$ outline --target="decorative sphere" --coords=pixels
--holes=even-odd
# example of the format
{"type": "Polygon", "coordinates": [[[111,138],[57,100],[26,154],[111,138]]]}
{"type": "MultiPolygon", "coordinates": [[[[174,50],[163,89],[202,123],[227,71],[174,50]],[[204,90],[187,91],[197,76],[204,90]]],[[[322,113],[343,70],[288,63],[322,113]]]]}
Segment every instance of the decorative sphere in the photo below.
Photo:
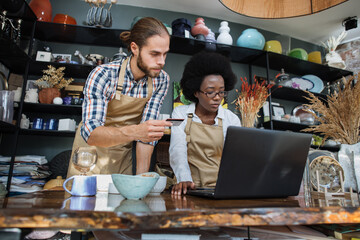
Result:
{"type": "Polygon", "coordinates": [[[61,105],[63,102],[62,98],[58,97],[57,97],[53,99],[53,104],[61,105]]]}

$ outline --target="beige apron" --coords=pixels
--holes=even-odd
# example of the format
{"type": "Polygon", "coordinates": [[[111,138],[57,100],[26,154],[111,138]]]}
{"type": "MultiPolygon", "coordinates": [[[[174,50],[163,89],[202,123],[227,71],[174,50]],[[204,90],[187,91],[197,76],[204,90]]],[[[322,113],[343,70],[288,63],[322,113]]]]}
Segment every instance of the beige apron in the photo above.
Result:
{"type": "Polygon", "coordinates": [[[213,126],[192,121],[193,114],[189,113],[188,116],[187,123],[185,129],[187,145],[187,155],[193,181],[197,187],[215,187],[221,158],[223,146],[224,138],[223,136],[222,119],[218,118],[218,126],[213,126]]]}
{"type": "MultiPolygon", "coordinates": [[[[145,105],[152,95],[152,79],[148,76],[148,93],[147,98],[136,98],[121,94],[123,86],[126,67],[128,62],[128,57],[121,66],[115,98],[109,102],[105,122],[105,126],[119,127],[129,125],[138,124],[140,123],[145,105]]],[[[96,147],[98,157],[96,165],[89,175],[96,174],[111,174],[113,173],[132,174],[132,142],[126,143],[111,147],[103,148],[105,147],[96,147]]],[[[80,128],[83,123],[80,123],[76,133],[72,150],[72,155],[76,148],[81,147],[89,146],[84,140],[80,134],[80,128]]],[[[80,172],[74,168],[72,161],[70,160],[67,177],[80,174],[80,172]]]]}

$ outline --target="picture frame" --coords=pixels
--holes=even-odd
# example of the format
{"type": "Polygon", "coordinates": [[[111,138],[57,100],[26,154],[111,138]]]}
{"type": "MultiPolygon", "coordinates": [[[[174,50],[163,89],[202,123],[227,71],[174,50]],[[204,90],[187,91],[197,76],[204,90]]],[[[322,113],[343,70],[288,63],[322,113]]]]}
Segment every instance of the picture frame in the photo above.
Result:
{"type": "Polygon", "coordinates": [[[55,62],[58,61],[63,62],[61,61],[67,62],[71,62],[72,54],[68,54],[56,53],[52,53],[53,58],[55,62]]]}
{"type": "Polygon", "coordinates": [[[285,108],[282,106],[278,106],[272,105],[272,108],[273,116],[280,116],[280,117],[284,115],[285,115],[285,108]]]}

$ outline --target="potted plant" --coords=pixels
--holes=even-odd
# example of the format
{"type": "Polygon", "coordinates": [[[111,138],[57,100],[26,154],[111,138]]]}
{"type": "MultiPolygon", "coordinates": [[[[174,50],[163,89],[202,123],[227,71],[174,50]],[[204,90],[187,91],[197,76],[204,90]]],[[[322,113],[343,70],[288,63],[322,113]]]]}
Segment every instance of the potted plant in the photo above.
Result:
{"type": "Polygon", "coordinates": [[[238,97],[234,101],[237,109],[239,110],[241,117],[241,123],[243,127],[254,127],[257,119],[259,117],[258,113],[265,103],[270,94],[271,94],[269,90],[275,85],[271,84],[266,84],[266,80],[260,83],[256,80],[256,77],[254,77],[254,84],[249,84],[246,79],[241,78],[242,84],[240,93],[237,89],[238,97]]]}
{"type": "Polygon", "coordinates": [[[358,78],[356,82],[355,79],[352,75],[349,79],[342,77],[342,83],[334,93],[328,96],[326,104],[320,99],[310,92],[307,92],[309,95],[308,99],[310,103],[305,105],[309,108],[308,112],[314,116],[316,121],[320,123],[317,125],[311,125],[309,128],[302,130],[306,132],[315,132],[324,135],[322,144],[329,138],[342,144],[338,153],[338,159],[344,171],[345,184],[345,188],[349,188],[356,189],[359,193],[360,179],[360,130],[360,83],[358,78]],[[318,113],[311,112],[310,109],[318,113]]]}
{"type": "Polygon", "coordinates": [[[65,67],[62,67],[56,68],[50,65],[48,65],[48,69],[44,70],[43,71],[44,75],[39,79],[35,81],[35,86],[36,84],[39,88],[39,102],[41,103],[50,104],[52,103],[54,98],[56,97],[60,97],[61,96],[60,89],[61,89],[67,86],[72,82],[73,82],[73,78],[66,79],[65,80],[63,71],[65,70],[65,67]]]}

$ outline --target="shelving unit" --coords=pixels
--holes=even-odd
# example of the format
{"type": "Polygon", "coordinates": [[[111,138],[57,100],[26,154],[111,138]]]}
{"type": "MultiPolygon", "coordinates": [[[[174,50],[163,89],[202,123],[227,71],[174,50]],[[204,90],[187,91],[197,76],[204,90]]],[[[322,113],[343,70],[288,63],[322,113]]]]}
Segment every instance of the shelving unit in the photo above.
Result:
{"type": "MultiPolygon", "coordinates": [[[[25,1],[18,1],[15,5],[15,2],[10,3],[10,1],[4,2],[4,1],[0,4],[1,8],[8,11],[6,16],[15,19],[22,19],[23,21],[21,28],[21,41],[19,46],[5,36],[1,35],[0,38],[0,62],[8,68],[11,73],[21,74],[26,81],[29,69],[29,64],[31,60],[30,55],[32,48],[32,40],[37,18],[25,1]],[[5,8],[8,6],[13,6],[16,5],[19,9],[5,8]]],[[[6,187],[9,193],[13,172],[14,164],[20,129],[19,125],[20,125],[21,114],[23,106],[23,102],[25,94],[25,89],[23,87],[21,101],[17,110],[18,112],[16,121],[16,125],[11,124],[0,121],[0,134],[9,133],[15,136],[9,140],[12,142],[11,157],[7,185],[6,187]]],[[[23,86],[25,86],[25,81],[24,80],[23,86]]]]}
{"type": "MultiPolygon", "coordinates": [[[[17,125],[15,126],[4,122],[0,122],[0,129],[1,133],[10,133],[15,135],[14,149],[11,162],[12,166],[17,148],[17,137],[20,135],[29,135],[63,137],[73,137],[76,133],[64,131],[50,131],[27,129],[19,129],[21,113],[71,115],[81,116],[81,106],[28,103],[24,103],[25,88],[28,75],[42,75],[42,70],[46,68],[50,64],[56,67],[65,66],[65,76],[69,77],[86,79],[88,75],[94,66],[75,64],[69,64],[49,62],[38,62],[31,58],[31,53],[32,39],[34,38],[40,41],[49,42],[78,44],[113,47],[125,47],[118,36],[125,30],[121,29],[105,29],[87,26],[71,25],[65,25],[56,23],[42,22],[37,22],[35,16],[25,1],[20,11],[10,16],[16,18],[23,18],[26,22],[22,30],[24,40],[28,41],[29,46],[27,52],[20,48],[9,40],[0,37],[0,61],[13,73],[22,74],[25,80],[23,86],[23,91],[20,104],[17,110],[18,112],[17,125]]],[[[332,82],[344,76],[351,75],[352,72],[285,56],[280,54],[258,50],[220,44],[216,44],[216,51],[229,57],[232,62],[244,64],[249,64],[251,77],[251,66],[266,68],[268,80],[270,69],[280,71],[283,67],[289,73],[300,76],[308,74],[315,74],[326,82],[332,82]]],[[[171,36],[170,49],[170,53],[174,53],[186,55],[191,55],[211,47],[208,42],[176,36],[171,36]]],[[[306,103],[304,96],[308,95],[303,91],[286,87],[282,87],[273,92],[269,99],[271,104],[271,98],[281,99],[303,103],[306,103]]],[[[270,121],[263,124],[265,128],[273,129],[299,131],[309,126],[306,125],[272,120],[270,115],[270,121]]],[[[326,95],[320,94],[314,94],[318,96],[326,100],[326,95]]],[[[13,168],[10,167],[9,178],[11,178],[13,168]]],[[[161,141],[170,141],[168,136],[161,141]]]]}

